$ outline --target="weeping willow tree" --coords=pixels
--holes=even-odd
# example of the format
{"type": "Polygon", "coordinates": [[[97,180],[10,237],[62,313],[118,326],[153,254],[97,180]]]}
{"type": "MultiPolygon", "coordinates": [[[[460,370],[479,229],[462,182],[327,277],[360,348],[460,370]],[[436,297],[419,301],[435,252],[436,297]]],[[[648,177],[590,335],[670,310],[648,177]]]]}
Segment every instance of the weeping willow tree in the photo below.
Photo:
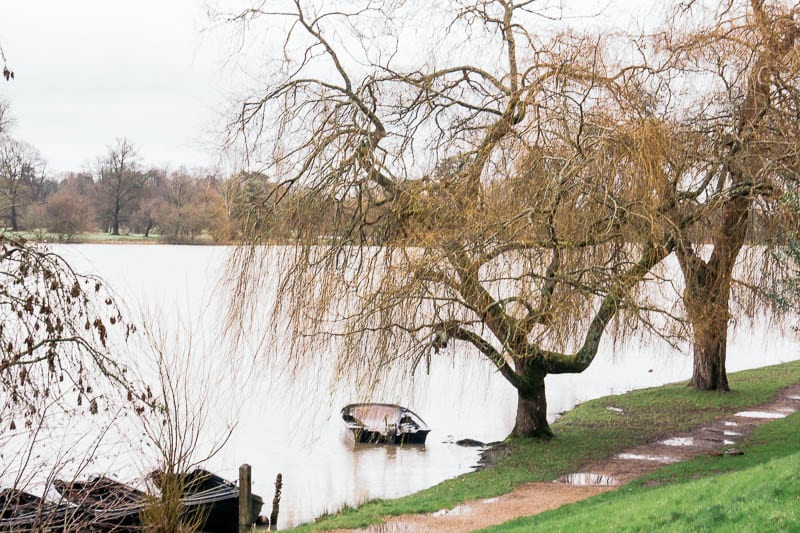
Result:
{"type": "Polygon", "coordinates": [[[670,56],[661,72],[662,83],[676,90],[664,113],[676,123],[687,146],[686,164],[677,172],[671,185],[677,202],[668,219],[673,228],[675,250],[686,283],[682,302],[691,328],[694,362],[691,384],[695,389],[728,391],[726,360],[728,326],[731,319],[731,299],[737,286],[751,300],[746,306],[751,312],[770,300],[764,297],[772,282],[763,272],[768,271],[768,253],[742,267],[738,284],[733,272],[746,242],[765,245],[783,236],[787,203],[781,199],[797,183],[800,140],[798,135],[800,52],[796,7],[790,9],[778,3],[769,4],[761,0],[696,3],[683,5],[671,22],[672,26],[691,28],[680,34],[664,32],[661,49],[670,56]],[[682,92],[676,80],[684,80],[682,92]]]}
{"type": "Polygon", "coordinates": [[[611,324],[619,334],[634,325],[656,327],[641,292],[642,282],[675,247],[667,215],[676,203],[668,188],[675,180],[670,162],[684,159],[683,148],[672,141],[675,125],[657,116],[658,100],[653,94],[654,68],[643,63],[622,66],[612,59],[618,45],[634,50],[628,42],[610,44],[605,37],[561,31],[548,11],[535,11],[535,2],[456,2],[446,14],[396,2],[348,2],[335,11],[302,2],[266,3],[232,17],[252,30],[261,22],[280,28],[283,47],[266,90],[242,102],[229,130],[231,144],[244,148],[250,165],[275,180],[266,195],[238,195],[237,230],[244,243],[233,256],[234,289],[231,324],[243,324],[259,293],[253,289],[266,277],[279,276],[279,291],[269,321],[290,327],[291,358],[299,365],[311,365],[321,344],[338,339],[337,376],[373,384],[391,367],[412,374],[436,354],[480,353],[519,393],[514,436],[541,437],[552,435],[546,417],[545,375],[582,372],[593,362],[604,334],[611,324]],[[426,62],[407,57],[418,50],[420,34],[408,34],[415,23],[431,29],[435,55],[426,62]],[[280,230],[287,246],[269,247],[280,230]],[[288,238],[283,221],[292,220],[288,238]]]}

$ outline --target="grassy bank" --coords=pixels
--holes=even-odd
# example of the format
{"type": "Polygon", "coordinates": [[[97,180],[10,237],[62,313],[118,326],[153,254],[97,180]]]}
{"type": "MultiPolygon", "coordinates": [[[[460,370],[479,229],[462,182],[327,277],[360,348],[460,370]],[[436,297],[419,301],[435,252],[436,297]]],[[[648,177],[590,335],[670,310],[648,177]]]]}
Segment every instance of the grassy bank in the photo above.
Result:
{"type": "Polygon", "coordinates": [[[800,531],[800,412],[789,417],[761,426],[748,438],[737,446],[745,455],[715,457],[705,456],[668,466],[620,489],[532,517],[522,518],[482,531],[488,532],[569,531],[754,531],[800,531]]]}
{"type": "Polygon", "coordinates": [[[204,234],[191,238],[167,237],[154,234],[147,236],[143,234],[128,233],[117,235],[100,232],[89,232],[66,236],[55,233],[36,231],[26,231],[22,232],[6,232],[10,235],[18,236],[30,241],[65,244],[177,244],[200,245],[210,245],[217,244],[211,235],[204,234]]]}
{"type": "Polygon", "coordinates": [[[665,434],[684,430],[713,419],[770,400],[780,388],[800,381],[800,361],[731,374],[729,378],[733,392],[727,394],[694,392],[681,383],[597,399],[580,405],[552,425],[556,437],[549,441],[508,440],[509,454],[493,467],[460,476],[425,490],[400,499],[372,501],[355,509],[345,509],[334,515],[323,517],[316,522],[299,527],[295,531],[313,531],[336,528],[354,528],[380,522],[383,516],[434,511],[455,506],[469,499],[486,498],[506,493],[520,483],[552,480],[560,475],[574,471],[586,461],[603,458],[629,447],[651,441],[665,434]],[[607,408],[621,408],[624,416],[607,408]]]}

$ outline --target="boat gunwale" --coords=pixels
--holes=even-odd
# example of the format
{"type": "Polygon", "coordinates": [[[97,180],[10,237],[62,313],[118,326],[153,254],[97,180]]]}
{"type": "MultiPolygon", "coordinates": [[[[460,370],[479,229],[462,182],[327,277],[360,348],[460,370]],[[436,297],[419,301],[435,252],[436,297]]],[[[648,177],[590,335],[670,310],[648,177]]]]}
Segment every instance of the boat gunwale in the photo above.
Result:
{"type": "MultiPolygon", "coordinates": [[[[346,405],[340,410],[340,414],[343,416],[353,409],[355,407],[366,406],[387,407],[396,408],[401,416],[404,412],[408,412],[417,418],[422,423],[424,427],[419,427],[418,430],[423,431],[425,430],[430,431],[430,427],[424,419],[417,413],[410,409],[397,404],[378,402],[360,402],[356,403],[353,403],[346,405]]],[[[368,428],[363,423],[355,425],[350,422],[344,421],[347,426],[351,427],[368,428]]]]}

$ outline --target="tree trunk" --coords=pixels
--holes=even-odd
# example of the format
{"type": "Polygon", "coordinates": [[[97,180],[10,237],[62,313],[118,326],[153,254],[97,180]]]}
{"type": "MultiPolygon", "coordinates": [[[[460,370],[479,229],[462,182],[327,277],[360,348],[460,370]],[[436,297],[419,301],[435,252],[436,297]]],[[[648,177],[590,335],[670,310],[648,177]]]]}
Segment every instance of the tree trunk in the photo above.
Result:
{"type": "MultiPolygon", "coordinates": [[[[729,391],[729,387],[725,367],[730,298],[734,265],[745,240],[752,200],[750,196],[739,196],[727,202],[722,210],[722,220],[713,236],[713,250],[708,261],[702,260],[692,248],[685,244],[675,247],[686,285],[683,302],[693,331],[694,364],[691,385],[697,390],[729,391]]],[[[740,169],[736,175],[755,175],[755,171],[745,172],[740,169]]]]}
{"type": "Polygon", "coordinates": [[[116,236],[120,235],[119,234],[120,218],[120,214],[121,206],[118,196],[115,200],[113,215],[113,229],[112,234],[116,236]]]}
{"type": "Polygon", "coordinates": [[[736,247],[736,253],[731,253],[726,257],[727,261],[717,261],[719,247],[715,251],[712,260],[707,263],[695,256],[683,257],[681,261],[686,282],[686,287],[683,299],[693,336],[693,374],[690,385],[696,390],[706,390],[729,391],[725,365],[726,361],[727,337],[729,314],[729,304],[732,276],[732,264],[740,247],[736,247]]]}
{"type": "Polygon", "coordinates": [[[553,435],[547,420],[547,405],[545,391],[544,373],[528,379],[525,387],[518,389],[518,404],[515,425],[510,436],[514,437],[535,438],[549,438],[553,435]]]}
{"type": "Polygon", "coordinates": [[[19,227],[18,226],[18,220],[15,202],[15,198],[11,205],[10,222],[12,231],[18,231],[19,227]]]}
{"type": "Polygon", "coordinates": [[[696,390],[730,391],[726,371],[727,314],[727,308],[714,307],[707,310],[707,314],[702,323],[692,324],[694,333],[693,344],[693,374],[690,384],[696,390]]]}

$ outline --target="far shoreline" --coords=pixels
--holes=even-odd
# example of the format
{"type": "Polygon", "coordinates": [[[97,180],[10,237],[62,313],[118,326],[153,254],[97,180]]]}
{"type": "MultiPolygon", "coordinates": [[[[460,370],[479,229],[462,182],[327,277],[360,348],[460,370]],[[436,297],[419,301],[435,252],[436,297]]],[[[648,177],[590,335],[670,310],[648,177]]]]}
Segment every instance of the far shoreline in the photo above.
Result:
{"type": "Polygon", "coordinates": [[[119,235],[97,232],[79,233],[67,236],[49,232],[23,231],[14,232],[7,229],[1,232],[5,235],[23,239],[26,241],[44,244],[72,245],[81,244],[98,244],[127,245],[131,244],[142,245],[177,245],[200,246],[223,246],[233,244],[229,242],[216,242],[211,235],[203,234],[197,237],[171,237],[154,234],[147,236],[143,234],[124,233],[119,235]]]}

